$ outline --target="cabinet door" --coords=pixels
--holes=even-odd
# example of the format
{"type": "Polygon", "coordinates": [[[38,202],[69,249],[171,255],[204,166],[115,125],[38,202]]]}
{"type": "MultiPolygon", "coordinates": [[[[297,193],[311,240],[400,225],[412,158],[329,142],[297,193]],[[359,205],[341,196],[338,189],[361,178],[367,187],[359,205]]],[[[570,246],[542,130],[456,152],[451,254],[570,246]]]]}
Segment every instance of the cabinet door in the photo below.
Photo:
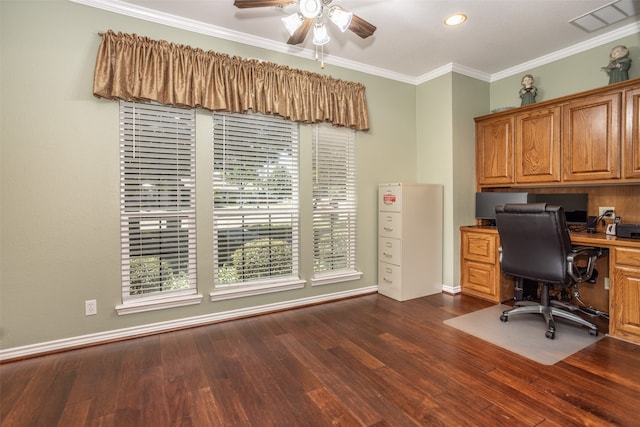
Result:
{"type": "Polygon", "coordinates": [[[623,172],[623,177],[628,178],[640,178],[640,89],[634,89],[626,92],[625,124],[624,125],[625,136],[623,146],[623,154],[622,158],[623,172]]]}
{"type": "Polygon", "coordinates": [[[463,232],[462,235],[462,259],[487,263],[494,266],[498,261],[495,254],[497,253],[496,246],[497,236],[484,234],[479,233],[463,232]]]}
{"type": "Polygon", "coordinates": [[[513,125],[514,121],[513,116],[508,116],[485,120],[476,124],[476,172],[479,185],[506,184],[513,183],[513,125]]]}
{"type": "Polygon", "coordinates": [[[496,275],[496,269],[495,265],[465,260],[463,260],[461,271],[461,287],[464,294],[475,296],[480,298],[498,302],[501,300],[498,290],[496,275]]]}
{"type": "Polygon", "coordinates": [[[620,109],[621,97],[620,93],[614,93],[571,102],[563,107],[562,143],[563,147],[563,181],[587,181],[620,178],[620,109]]]}
{"type": "Polygon", "coordinates": [[[561,177],[560,162],[560,107],[551,107],[522,114],[518,114],[515,118],[515,183],[559,182],[561,177]]]}
{"type": "Polygon", "coordinates": [[[615,254],[613,262],[614,266],[614,273],[613,280],[610,291],[610,312],[612,316],[610,320],[610,334],[636,342],[640,342],[640,250],[621,248],[617,248],[614,252],[615,254]]]}

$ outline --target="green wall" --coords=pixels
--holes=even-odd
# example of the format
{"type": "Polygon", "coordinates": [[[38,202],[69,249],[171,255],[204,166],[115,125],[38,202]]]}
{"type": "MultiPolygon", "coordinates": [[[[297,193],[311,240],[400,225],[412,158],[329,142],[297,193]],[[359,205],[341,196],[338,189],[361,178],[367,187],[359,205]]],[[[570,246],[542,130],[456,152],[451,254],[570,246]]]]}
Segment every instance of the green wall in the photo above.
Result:
{"type": "Polygon", "coordinates": [[[450,73],[417,86],[416,90],[417,96],[416,108],[417,124],[418,168],[417,181],[439,183],[444,185],[443,263],[443,284],[447,287],[459,286],[459,226],[474,223],[475,165],[475,128],[473,118],[486,113],[487,103],[489,96],[489,84],[457,73],[450,73]]]}
{"type": "MultiPolygon", "coordinates": [[[[175,322],[271,304],[314,298],[372,287],[377,283],[377,184],[387,182],[438,182],[445,186],[443,285],[454,289],[459,283],[459,226],[473,221],[474,163],[474,118],[497,106],[512,105],[519,86],[520,74],[489,83],[452,72],[416,86],[329,65],[322,72],[317,62],[120,15],[63,0],[34,1],[2,0],[0,4],[0,186],[0,350],[65,340],[175,322]],[[91,96],[93,69],[100,38],[97,34],[110,29],[250,58],[257,58],[365,84],[367,90],[371,130],[357,133],[358,213],[358,269],[364,273],[361,280],[213,303],[207,297],[213,287],[211,189],[210,179],[197,180],[198,248],[198,286],[205,299],[199,305],[121,316],[113,310],[120,300],[118,104],[91,96]],[[84,300],[97,299],[98,316],[84,317],[84,300]]],[[[605,84],[597,68],[606,64],[611,44],[531,71],[542,93],[541,100],[605,84]],[[589,76],[567,77],[574,66],[586,64],[588,58],[596,69],[589,76]]],[[[305,219],[301,225],[301,276],[311,278],[310,216],[311,180],[303,172],[311,170],[310,126],[301,125],[301,211],[305,219]]],[[[197,168],[199,177],[211,176],[211,113],[197,111],[197,168]]],[[[637,36],[621,40],[631,47],[632,56],[639,57],[637,36]]],[[[634,65],[631,74],[637,78],[640,65],[634,65]]]]}
{"type": "MultiPolygon", "coordinates": [[[[94,62],[100,40],[98,33],[111,29],[247,57],[258,58],[321,73],[318,62],[286,55],[123,16],[63,0],[45,1],[1,1],[1,27],[1,201],[0,349],[5,349],[218,313],[376,286],[377,280],[377,184],[388,181],[416,180],[415,86],[328,65],[324,71],[340,79],[363,82],[367,89],[371,130],[357,133],[358,211],[358,269],[364,273],[360,280],[265,295],[218,302],[209,302],[208,295],[213,288],[212,239],[210,164],[211,154],[211,113],[200,110],[197,115],[197,173],[200,178],[197,183],[198,247],[197,282],[204,299],[199,305],[120,316],[113,310],[120,300],[118,103],[94,98],[91,93],[94,62]],[[98,316],[84,317],[84,300],[97,299],[98,316]]],[[[311,172],[310,126],[301,125],[301,206],[306,219],[301,225],[302,251],[302,278],[311,278],[311,227],[310,216],[311,180],[304,171],[311,172]]]]}
{"type": "Polygon", "coordinates": [[[608,65],[611,48],[617,45],[626,45],[629,49],[632,63],[629,73],[630,79],[640,78],[640,32],[636,34],[603,44],[588,50],[542,66],[535,67],[526,71],[492,82],[490,92],[490,110],[501,107],[520,106],[520,99],[518,93],[521,87],[521,77],[526,74],[532,74],[535,81],[534,85],[538,88],[537,102],[543,101],[587,90],[607,85],[609,80],[607,72],[601,71],[601,67],[608,65]]]}

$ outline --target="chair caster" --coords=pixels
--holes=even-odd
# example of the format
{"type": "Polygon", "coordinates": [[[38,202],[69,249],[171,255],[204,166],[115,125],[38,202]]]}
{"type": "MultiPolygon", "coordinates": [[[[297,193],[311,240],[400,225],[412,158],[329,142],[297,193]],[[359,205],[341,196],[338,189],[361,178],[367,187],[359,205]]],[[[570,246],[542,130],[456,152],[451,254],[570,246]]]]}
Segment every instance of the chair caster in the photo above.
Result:
{"type": "Polygon", "coordinates": [[[547,330],[545,334],[546,338],[550,339],[554,339],[555,337],[555,331],[553,330],[547,330]]]}
{"type": "Polygon", "coordinates": [[[503,314],[500,316],[500,320],[503,322],[507,322],[508,320],[508,316],[504,314],[503,314]]]}
{"type": "Polygon", "coordinates": [[[596,329],[589,329],[589,335],[594,336],[598,336],[598,330],[596,329]]]}

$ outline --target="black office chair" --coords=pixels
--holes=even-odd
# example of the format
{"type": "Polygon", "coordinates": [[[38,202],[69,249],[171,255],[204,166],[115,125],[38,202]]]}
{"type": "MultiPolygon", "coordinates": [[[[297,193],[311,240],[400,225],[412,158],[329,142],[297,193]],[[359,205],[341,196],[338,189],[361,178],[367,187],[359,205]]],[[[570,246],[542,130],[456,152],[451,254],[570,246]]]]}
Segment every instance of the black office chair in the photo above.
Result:
{"type": "Polygon", "coordinates": [[[526,313],[538,313],[543,315],[547,325],[546,338],[554,339],[556,329],[553,316],[564,318],[588,327],[591,335],[597,336],[597,326],[575,314],[554,305],[555,301],[550,302],[549,286],[557,284],[572,288],[578,283],[589,280],[593,273],[596,260],[601,253],[598,248],[572,246],[563,208],[542,203],[533,204],[507,204],[496,207],[496,221],[501,243],[499,250],[501,267],[504,273],[515,278],[517,291],[522,289],[523,280],[527,279],[539,283],[541,287],[540,304],[528,302],[517,302],[515,308],[504,311],[500,318],[505,323],[511,315],[526,313]],[[577,264],[583,264],[586,259],[586,266],[577,264]]]}

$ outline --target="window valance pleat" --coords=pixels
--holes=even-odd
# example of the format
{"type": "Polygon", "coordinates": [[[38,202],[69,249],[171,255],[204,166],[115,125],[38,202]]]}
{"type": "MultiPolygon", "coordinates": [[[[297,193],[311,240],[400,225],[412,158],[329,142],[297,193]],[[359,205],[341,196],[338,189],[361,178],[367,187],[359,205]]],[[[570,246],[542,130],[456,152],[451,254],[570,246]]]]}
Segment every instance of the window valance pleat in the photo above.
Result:
{"type": "Polygon", "coordinates": [[[323,75],[290,68],[272,63],[240,58],[131,34],[116,33],[111,30],[103,34],[97,57],[94,75],[93,92],[95,96],[110,99],[121,99],[131,101],[154,101],[168,105],[186,106],[211,110],[241,113],[251,110],[255,112],[278,115],[293,121],[309,123],[326,122],[359,130],[369,129],[368,114],[364,84],[349,82],[323,75]]]}

